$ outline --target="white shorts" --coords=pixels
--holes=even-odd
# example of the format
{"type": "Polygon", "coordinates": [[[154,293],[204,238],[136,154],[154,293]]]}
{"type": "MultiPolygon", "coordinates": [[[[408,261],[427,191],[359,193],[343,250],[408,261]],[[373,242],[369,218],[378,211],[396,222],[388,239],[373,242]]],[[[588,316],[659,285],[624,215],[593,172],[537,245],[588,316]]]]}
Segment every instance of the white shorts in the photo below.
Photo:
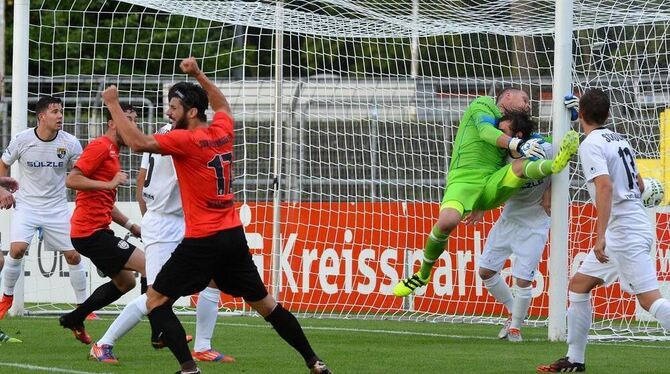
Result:
{"type": "Polygon", "coordinates": [[[509,219],[499,219],[489,233],[483,252],[479,260],[479,266],[493,271],[500,272],[508,258],[513,254],[515,258],[512,265],[512,275],[516,278],[531,281],[534,279],[535,272],[541,259],[548,235],[548,228],[532,228],[521,225],[509,219]]]}
{"type": "Polygon", "coordinates": [[[147,210],[142,218],[141,223],[142,241],[146,247],[154,243],[161,242],[180,242],[183,238],[185,231],[185,225],[183,216],[179,215],[159,213],[154,211],[147,210]]]}
{"type": "Polygon", "coordinates": [[[147,285],[153,285],[157,275],[181,241],[178,242],[156,242],[145,246],[145,266],[147,281],[147,285]]]}
{"type": "Polygon", "coordinates": [[[71,213],[67,205],[61,209],[44,210],[33,209],[23,204],[16,207],[13,213],[11,221],[10,238],[10,242],[18,242],[31,243],[37,229],[41,227],[44,241],[43,250],[60,251],[66,251],[74,249],[70,239],[70,221],[71,213]]]}
{"type": "Polygon", "coordinates": [[[141,222],[142,232],[142,240],[145,245],[145,264],[147,280],[147,285],[152,285],[161,269],[183,238],[185,227],[184,219],[182,215],[166,214],[148,210],[143,217],[141,222]]]}
{"type": "Polygon", "coordinates": [[[622,288],[626,292],[637,294],[659,289],[655,265],[650,256],[650,250],[653,242],[648,238],[629,233],[627,240],[609,240],[610,236],[606,234],[606,247],[605,252],[609,259],[609,263],[600,263],[595,256],[594,252],[590,250],[577,271],[582,274],[602,279],[605,286],[610,286],[618,277],[622,288]]]}

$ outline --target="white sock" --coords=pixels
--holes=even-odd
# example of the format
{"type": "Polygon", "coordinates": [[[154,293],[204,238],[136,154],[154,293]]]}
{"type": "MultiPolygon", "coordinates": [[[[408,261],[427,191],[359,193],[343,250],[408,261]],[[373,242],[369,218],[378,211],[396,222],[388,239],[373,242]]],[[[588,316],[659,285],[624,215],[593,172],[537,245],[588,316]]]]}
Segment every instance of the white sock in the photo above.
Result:
{"type": "Polygon", "coordinates": [[[510,327],[519,329],[521,326],[527,314],[532,298],[532,285],[526,288],[522,288],[516,285],[514,286],[515,294],[512,310],[512,318],[511,322],[510,327]]]}
{"type": "Polygon", "coordinates": [[[8,255],[5,259],[5,267],[3,275],[4,281],[4,286],[3,293],[7,295],[13,295],[15,286],[20,275],[21,271],[22,258],[20,259],[15,259],[8,255]]]}
{"type": "Polygon", "coordinates": [[[513,297],[510,288],[502,278],[498,272],[495,275],[488,279],[482,280],[489,293],[499,302],[505,305],[508,314],[511,313],[513,305],[513,297]]]}
{"type": "Polygon", "coordinates": [[[87,297],[86,276],[86,271],[82,260],[79,264],[73,265],[68,264],[69,268],[69,272],[70,282],[74,291],[76,299],[76,304],[81,304],[85,301],[87,297]]]}
{"type": "Polygon", "coordinates": [[[568,346],[568,351],[567,356],[571,363],[584,363],[585,351],[587,343],[588,334],[592,320],[592,307],[590,299],[590,293],[583,294],[579,293],[569,292],[569,299],[570,303],[567,314],[568,332],[567,340],[568,346]]]}
{"type": "Polygon", "coordinates": [[[667,299],[659,298],[650,307],[649,311],[654,317],[661,325],[666,331],[670,332],[670,303],[667,299]]]}
{"type": "Polygon", "coordinates": [[[122,337],[141,321],[142,317],[148,314],[146,303],[147,299],[146,294],[142,294],[127,305],[113,322],[107,330],[105,334],[96,344],[100,345],[106,344],[114,346],[116,340],[122,337]]]}
{"type": "Polygon", "coordinates": [[[196,334],[194,346],[194,351],[199,352],[203,352],[211,349],[211,340],[215,326],[218,313],[218,306],[220,295],[220,291],[215,288],[208,287],[200,292],[196,308],[196,334]]]}

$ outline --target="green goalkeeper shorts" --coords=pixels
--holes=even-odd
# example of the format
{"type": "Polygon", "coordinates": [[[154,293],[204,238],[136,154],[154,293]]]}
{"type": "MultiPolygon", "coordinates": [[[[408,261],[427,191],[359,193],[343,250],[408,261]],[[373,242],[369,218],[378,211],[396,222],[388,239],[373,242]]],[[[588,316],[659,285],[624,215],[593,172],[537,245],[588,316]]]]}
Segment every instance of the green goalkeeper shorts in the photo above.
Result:
{"type": "Polygon", "coordinates": [[[448,176],[447,186],[439,209],[447,207],[455,208],[459,206],[463,209],[462,214],[475,210],[489,210],[501,205],[511,197],[519,188],[525,184],[527,180],[516,176],[513,172],[511,164],[507,164],[493,173],[488,175],[476,170],[454,170],[454,173],[449,173],[448,176]]]}

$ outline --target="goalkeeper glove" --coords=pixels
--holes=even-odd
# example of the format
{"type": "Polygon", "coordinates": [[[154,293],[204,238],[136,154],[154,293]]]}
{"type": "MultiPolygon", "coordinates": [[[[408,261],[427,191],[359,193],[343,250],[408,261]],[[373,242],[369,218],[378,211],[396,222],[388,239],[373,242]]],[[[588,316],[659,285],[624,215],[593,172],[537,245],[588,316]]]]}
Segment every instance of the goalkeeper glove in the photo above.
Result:
{"type": "Polygon", "coordinates": [[[565,108],[569,110],[570,112],[571,117],[570,117],[572,122],[578,119],[579,105],[579,98],[572,94],[571,94],[564,96],[564,102],[565,108]]]}
{"type": "Polygon", "coordinates": [[[515,137],[511,137],[508,143],[508,149],[518,152],[522,157],[528,158],[532,160],[542,159],[546,159],[546,154],[544,150],[541,145],[545,141],[540,138],[531,138],[526,141],[515,137]]]}

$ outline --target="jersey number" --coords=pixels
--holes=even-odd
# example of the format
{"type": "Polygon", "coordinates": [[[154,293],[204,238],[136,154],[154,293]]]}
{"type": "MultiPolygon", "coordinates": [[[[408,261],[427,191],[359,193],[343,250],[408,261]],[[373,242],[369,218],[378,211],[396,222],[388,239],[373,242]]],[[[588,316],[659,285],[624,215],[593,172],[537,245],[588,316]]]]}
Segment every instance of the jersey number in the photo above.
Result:
{"type": "Polygon", "coordinates": [[[218,154],[214,156],[212,160],[207,163],[207,166],[214,169],[217,181],[217,194],[222,195],[231,194],[232,160],[232,153],[226,153],[224,154],[218,154]]]}
{"type": "Polygon", "coordinates": [[[635,168],[635,164],[634,159],[628,147],[624,148],[619,148],[618,153],[624,165],[626,172],[628,180],[628,185],[629,189],[633,189],[634,183],[637,179],[637,174],[635,168]]]}
{"type": "Polygon", "coordinates": [[[149,159],[148,157],[149,163],[148,170],[146,174],[146,176],[143,187],[147,188],[150,184],[154,167],[155,162],[153,156],[152,158],[152,154],[149,154],[149,159]]]}

